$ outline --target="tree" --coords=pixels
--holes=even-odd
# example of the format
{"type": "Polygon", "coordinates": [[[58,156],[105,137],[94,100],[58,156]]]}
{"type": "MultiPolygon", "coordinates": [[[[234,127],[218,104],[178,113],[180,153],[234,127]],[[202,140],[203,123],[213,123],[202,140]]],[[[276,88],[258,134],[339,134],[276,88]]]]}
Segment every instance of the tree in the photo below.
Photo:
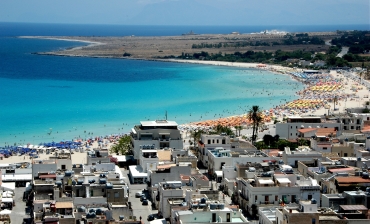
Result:
{"type": "Polygon", "coordinates": [[[110,151],[115,153],[117,154],[119,153],[123,155],[126,155],[131,153],[132,146],[131,143],[131,139],[129,135],[124,135],[119,139],[118,143],[112,146],[110,150],[110,151]]]}
{"type": "Polygon", "coordinates": [[[234,126],[234,127],[236,131],[236,135],[239,136],[240,136],[241,130],[244,128],[242,126],[238,125],[236,126],[234,126]],[[239,135],[238,133],[239,130],[239,135]]]}
{"type": "Polygon", "coordinates": [[[201,134],[205,133],[204,132],[203,130],[193,130],[195,131],[190,131],[190,136],[194,139],[193,143],[194,141],[194,148],[196,147],[196,143],[199,142],[200,138],[201,138],[201,134]]]}
{"type": "Polygon", "coordinates": [[[248,119],[252,122],[253,129],[252,138],[252,144],[254,143],[257,137],[258,132],[258,128],[261,124],[263,121],[262,117],[262,113],[259,107],[259,106],[254,105],[256,106],[252,106],[252,107],[249,111],[247,115],[248,119]]]}
{"type": "Polygon", "coordinates": [[[267,134],[263,136],[263,141],[266,146],[271,146],[271,144],[274,144],[274,137],[270,135],[267,134]]]}
{"type": "Polygon", "coordinates": [[[220,125],[218,125],[215,127],[214,128],[215,134],[219,134],[223,133],[229,136],[235,135],[234,134],[234,133],[229,127],[225,126],[223,126],[219,124],[220,125]]]}

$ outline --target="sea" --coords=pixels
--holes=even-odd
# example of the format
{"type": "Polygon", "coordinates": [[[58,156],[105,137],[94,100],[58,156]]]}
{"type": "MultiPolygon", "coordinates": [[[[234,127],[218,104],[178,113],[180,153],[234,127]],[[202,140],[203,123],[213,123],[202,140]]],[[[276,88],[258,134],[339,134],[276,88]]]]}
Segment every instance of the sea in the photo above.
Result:
{"type": "Polygon", "coordinates": [[[51,51],[86,45],[86,43],[70,41],[19,38],[19,36],[153,36],[179,35],[192,31],[199,34],[214,33],[226,34],[232,32],[248,33],[274,29],[291,32],[299,32],[368,29],[367,25],[319,26],[258,26],[254,27],[230,26],[146,26],[55,24],[7,23],[0,23],[0,146],[34,144],[69,140],[114,134],[128,133],[134,125],[139,125],[140,121],[162,119],[173,120],[180,124],[209,119],[213,119],[246,113],[254,105],[258,105],[265,110],[298,98],[295,93],[303,88],[302,84],[292,79],[288,76],[257,69],[151,61],[98,58],[64,57],[33,54],[37,52],[51,51]]]}

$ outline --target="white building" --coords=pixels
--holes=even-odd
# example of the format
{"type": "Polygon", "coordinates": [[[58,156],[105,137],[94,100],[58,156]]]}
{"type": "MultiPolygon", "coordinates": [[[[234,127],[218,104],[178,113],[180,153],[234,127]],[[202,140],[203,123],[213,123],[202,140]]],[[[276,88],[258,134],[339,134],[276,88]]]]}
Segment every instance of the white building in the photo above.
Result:
{"type": "Polygon", "coordinates": [[[311,128],[335,128],[336,131],[339,136],[342,132],[344,124],[342,123],[338,123],[336,118],[334,119],[329,120],[323,119],[320,117],[305,117],[295,116],[293,117],[288,117],[287,121],[284,123],[277,123],[276,126],[276,134],[280,136],[280,138],[292,139],[296,139],[300,134],[299,131],[300,129],[311,128]]]}
{"type": "Polygon", "coordinates": [[[173,148],[174,149],[183,149],[183,140],[181,136],[180,130],[178,130],[178,125],[175,121],[159,120],[154,121],[141,121],[140,124],[131,129],[131,142],[133,147],[134,159],[138,160],[140,157],[140,149],[144,150],[157,149],[173,148]]]}
{"type": "Polygon", "coordinates": [[[208,167],[208,151],[220,147],[225,149],[229,149],[231,148],[230,137],[226,135],[209,135],[203,134],[202,133],[201,138],[199,145],[199,156],[198,158],[202,163],[205,167],[208,167]]]}
{"type": "Polygon", "coordinates": [[[308,200],[315,199],[316,201],[320,201],[320,186],[316,180],[293,174],[279,174],[259,176],[255,174],[253,178],[245,178],[237,178],[238,182],[237,187],[239,198],[241,206],[250,212],[252,212],[252,205],[259,207],[275,205],[278,205],[282,203],[287,204],[301,200],[308,200]]]}

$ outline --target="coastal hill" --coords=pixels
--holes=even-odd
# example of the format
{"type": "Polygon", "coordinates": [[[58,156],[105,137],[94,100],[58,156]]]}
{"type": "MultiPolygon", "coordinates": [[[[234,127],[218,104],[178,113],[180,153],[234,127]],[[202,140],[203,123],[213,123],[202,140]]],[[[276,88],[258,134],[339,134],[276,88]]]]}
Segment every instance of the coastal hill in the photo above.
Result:
{"type": "Polygon", "coordinates": [[[26,37],[30,38],[58,39],[71,40],[77,40],[86,42],[91,44],[85,46],[51,52],[37,52],[37,54],[43,54],[65,56],[98,57],[124,58],[124,55],[133,58],[149,59],[158,58],[162,58],[170,56],[180,56],[183,54],[190,54],[205,51],[211,54],[225,53],[230,54],[237,51],[244,52],[249,50],[254,51],[261,51],[274,52],[277,50],[290,51],[301,50],[305,51],[324,52],[330,47],[323,42],[340,36],[335,32],[296,33],[268,33],[240,34],[236,32],[231,34],[212,34],[190,35],[173,36],[151,37],[132,36],[112,37],[84,37],[80,36],[36,37],[26,37]]]}

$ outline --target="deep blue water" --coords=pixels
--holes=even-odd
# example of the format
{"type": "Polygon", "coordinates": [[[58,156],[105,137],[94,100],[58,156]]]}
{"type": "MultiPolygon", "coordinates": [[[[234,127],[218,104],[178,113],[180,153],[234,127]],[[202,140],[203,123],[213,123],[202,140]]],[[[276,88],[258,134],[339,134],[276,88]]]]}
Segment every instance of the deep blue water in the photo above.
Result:
{"type": "Polygon", "coordinates": [[[266,109],[298,97],[293,93],[302,88],[301,84],[284,75],[279,75],[264,71],[228,67],[145,61],[96,58],[80,58],[39,55],[31,53],[55,50],[84,45],[84,43],[65,41],[14,38],[14,36],[33,35],[97,35],[104,36],[127,35],[178,35],[191,29],[199,33],[228,33],[232,31],[247,32],[259,31],[268,27],[241,30],[234,27],[204,27],[197,29],[189,27],[162,27],[122,26],[102,26],[23,24],[0,23],[0,145],[33,143],[37,144],[41,142],[109,134],[127,132],[141,120],[156,119],[163,119],[167,110],[169,120],[176,120],[179,124],[200,120],[211,119],[243,113],[253,105],[258,105],[266,109]],[[93,131],[93,135],[86,134],[93,131]]]}
{"type": "Polygon", "coordinates": [[[289,32],[304,32],[325,31],[348,30],[370,30],[369,24],[339,25],[280,25],[258,26],[147,26],[114,25],[99,25],[65,24],[44,24],[22,23],[0,23],[0,36],[20,36],[24,35],[47,36],[123,36],[131,35],[142,36],[163,36],[180,35],[188,32],[191,30],[196,33],[201,34],[227,34],[235,31],[243,33],[259,32],[265,30],[270,30],[274,29],[289,32]]]}

